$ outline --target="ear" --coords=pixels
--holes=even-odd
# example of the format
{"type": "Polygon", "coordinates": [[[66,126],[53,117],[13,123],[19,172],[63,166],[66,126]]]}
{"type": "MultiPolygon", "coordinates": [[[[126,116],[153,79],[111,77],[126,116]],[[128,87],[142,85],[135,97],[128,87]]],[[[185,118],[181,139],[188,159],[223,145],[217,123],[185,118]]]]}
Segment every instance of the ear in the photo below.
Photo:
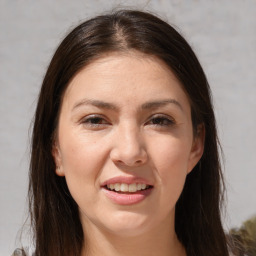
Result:
{"type": "Polygon", "coordinates": [[[52,155],[54,159],[56,167],[55,172],[58,176],[65,176],[64,173],[62,165],[62,161],[60,149],[57,141],[56,140],[53,142],[52,149],[52,155]]]}
{"type": "Polygon", "coordinates": [[[202,157],[204,151],[205,133],[205,128],[204,124],[200,124],[197,126],[197,130],[194,136],[194,138],[190,154],[188,168],[187,173],[190,173],[202,157]]]}

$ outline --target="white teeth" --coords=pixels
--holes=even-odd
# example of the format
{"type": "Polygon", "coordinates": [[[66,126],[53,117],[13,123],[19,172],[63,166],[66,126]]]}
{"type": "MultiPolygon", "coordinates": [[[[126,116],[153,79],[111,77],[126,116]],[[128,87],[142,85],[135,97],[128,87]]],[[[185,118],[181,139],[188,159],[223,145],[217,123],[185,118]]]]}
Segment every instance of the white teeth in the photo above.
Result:
{"type": "Polygon", "coordinates": [[[137,191],[137,187],[135,183],[134,184],[130,184],[129,187],[129,192],[136,192],[137,191]]]}
{"type": "Polygon", "coordinates": [[[126,184],[122,183],[120,187],[120,190],[123,192],[127,192],[128,190],[128,184],[126,184]]]}
{"type": "Polygon", "coordinates": [[[135,192],[137,191],[144,190],[149,187],[145,184],[140,183],[136,184],[136,183],[131,184],[121,183],[117,183],[113,184],[108,184],[107,187],[108,189],[117,191],[118,193],[118,191],[125,192],[135,192]]]}
{"type": "Polygon", "coordinates": [[[120,191],[120,185],[121,184],[117,183],[115,184],[114,185],[114,190],[116,191],[120,191]]]}

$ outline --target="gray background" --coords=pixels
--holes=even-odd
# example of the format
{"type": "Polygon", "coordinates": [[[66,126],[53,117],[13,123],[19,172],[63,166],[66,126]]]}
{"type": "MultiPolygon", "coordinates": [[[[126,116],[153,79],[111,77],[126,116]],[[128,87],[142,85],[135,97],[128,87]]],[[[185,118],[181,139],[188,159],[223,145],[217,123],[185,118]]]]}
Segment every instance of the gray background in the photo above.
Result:
{"type": "Polygon", "coordinates": [[[225,175],[227,183],[228,196],[227,205],[227,214],[224,220],[226,229],[234,226],[238,226],[247,218],[256,213],[256,115],[256,17],[256,0],[232,0],[220,1],[186,0],[118,1],[89,0],[71,1],[66,0],[52,1],[4,1],[0,1],[0,140],[1,188],[0,203],[1,207],[0,216],[0,255],[10,255],[14,247],[18,244],[17,233],[26,217],[26,198],[29,155],[29,129],[34,110],[39,89],[44,73],[55,48],[66,33],[79,22],[114,7],[137,7],[143,10],[151,10],[178,27],[180,32],[187,38],[196,52],[205,70],[212,88],[219,131],[225,155],[225,175]]]}

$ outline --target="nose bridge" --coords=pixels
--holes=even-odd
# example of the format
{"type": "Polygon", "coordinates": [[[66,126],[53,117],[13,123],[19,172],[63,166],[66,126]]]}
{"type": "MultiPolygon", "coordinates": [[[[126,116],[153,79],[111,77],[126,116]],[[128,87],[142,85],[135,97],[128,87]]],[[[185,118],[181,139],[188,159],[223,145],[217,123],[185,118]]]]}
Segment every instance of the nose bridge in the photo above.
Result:
{"type": "Polygon", "coordinates": [[[113,151],[112,152],[112,159],[115,161],[121,162],[126,165],[130,165],[129,166],[141,164],[145,162],[147,157],[146,151],[144,143],[143,136],[139,127],[135,124],[130,122],[127,122],[122,125],[121,125],[117,128],[116,133],[113,151]]]}
{"type": "Polygon", "coordinates": [[[128,152],[130,151],[134,153],[138,151],[140,149],[141,145],[141,138],[140,129],[134,125],[131,125],[127,124],[120,128],[119,133],[120,131],[120,142],[121,140],[121,143],[123,138],[124,145],[122,145],[127,151],[128,152]]]}

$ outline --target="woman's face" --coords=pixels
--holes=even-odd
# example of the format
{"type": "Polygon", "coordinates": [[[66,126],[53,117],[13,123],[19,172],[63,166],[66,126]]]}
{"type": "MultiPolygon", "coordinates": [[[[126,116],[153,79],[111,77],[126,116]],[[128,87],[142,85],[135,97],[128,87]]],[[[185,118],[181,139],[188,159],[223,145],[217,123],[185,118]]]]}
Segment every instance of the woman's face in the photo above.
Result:
{"type": "Polygon", "coordinates": [[[189,101],[180,84],[174,75],[163,62],[154,57],[132,52],[134,53],[108,55],[93,62],[80,71],[71,81],[64,95],[60,113],[57,136],[53,151],[57,167],[56,173],[61,176],[65,176],[70,193],[78,205],[82,224],[89,231],[94,229],[106,231],[121,236],[129,236],[138,235],[159,228],[169,228],[174,226],[174,219],[175,205],[182,191],[186,176],[197,163],[203,153],[203,131],[194,139],[191,118],[191,111],[189,101]]]}

